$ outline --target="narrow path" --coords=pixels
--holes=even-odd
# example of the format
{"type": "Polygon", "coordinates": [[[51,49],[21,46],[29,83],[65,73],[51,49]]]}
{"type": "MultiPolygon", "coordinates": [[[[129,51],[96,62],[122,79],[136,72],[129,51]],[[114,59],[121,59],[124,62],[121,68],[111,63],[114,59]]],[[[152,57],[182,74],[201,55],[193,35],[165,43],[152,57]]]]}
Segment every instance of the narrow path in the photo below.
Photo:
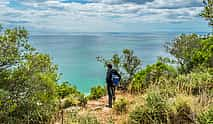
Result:
{"type": "MultiPolygon", "coordinates": [[[[117,114],[113,108],[110,108],[106,107],[106,106],[108,102],[108,97],[106,96],[104,96],[99,99],[95,100],[89,100],[85,108],[75,107],[69,107],[63,111],[69,113],[70,112],[74,109],[81,110],[77,113],[80,115],[82,115],[86,113],[90,113],[95,116],[96,116],[100,123],[103,124],[108,124],[114,122],[113,124],[119,124],[123,122],[128,119],[128,115],[127,114],[123,114],[121,115],[117,114]]],[[[134,97],[131,94],[125,93],[116,92],[116,99],[118,99],[124,97],[128,100],[130,104],[132,100],[133,102],[134,97]]],[[[54,123],[57,124],[61,124],[59,120],[58,123],[54,123]]]]}

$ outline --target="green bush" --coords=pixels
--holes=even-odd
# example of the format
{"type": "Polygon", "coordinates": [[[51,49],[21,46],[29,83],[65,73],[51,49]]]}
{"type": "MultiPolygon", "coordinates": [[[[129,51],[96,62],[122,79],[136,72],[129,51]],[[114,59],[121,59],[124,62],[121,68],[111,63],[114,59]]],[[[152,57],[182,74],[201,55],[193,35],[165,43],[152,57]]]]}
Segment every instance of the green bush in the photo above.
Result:
{"type": "Polygon", "coordinates": [[[198,95],[204,92],[208,92],[213,89],[212,83],[213,77],[210,73],[206,72],[207,73],[192,73],[185,75],[180,75],[177,77],[175,82],[179,89],[180,90],[182,90],[189,94],[198,95]]]}
{"type": "Polygon", "coordinates": [[[181,73],[185,73],[183,74],[189,73],[195,68],[200,65],[207,67],[213,67],[213,38],[212,36],[208,36],[210,37],[204,39],[204,38],[199,37],[199,35],[195,34],[185,35],[187,34],[183,34],[179,36],[172,42],[166,43],[165,47],[166,47],[167,52],[171,54],[171,55],[175,57],[174,62],[175,60],[178,66],[178,71],[181,73]]]}
{"type": "Polygon", "coordinates": [[[98,99],[105,95],[106,93],[106,89],[104,87],[98,86],[94,86],[96,87],[92,87],[90,93],[91,94],[87,97],[90,99],[98,99]]]}
{"type": "Polygon", "coordinates": [[[177,85],[175,85],[175,79],[171,78],[173,79],[168,79],[164,77],[161,77],[158,82],[158,84],[155,84],[151,86],[155,88],[159,87],[159,89],[158,89],[161,95],[162,96],[166,98],[171,98],[176,96],[177,94],[177,85]]]}
{"type": "Polygon", "coordinates": [[[201,113],[198,117],[198,122],[201,124],[212,124],[213,122],[213,107],[211,108],[210,108],[206,111],[201,113]]]}
{"type": "Polygon", "coordinates": [[[79,105],[85,107],[86,103],[87,105],[88,99],[84,94],[80,94],[78,97],[79,103],[79,105]]]}
{"type": "Polygon", "coordinates": [[[124,98],[119,98],[121,99],[116,100],[114,104],[113,108],[116,112],[121,114],[122,113],[128,112],[127,111],[128,100],[124,98]]]}
{"type": "Polygon", "coordinates": [[[79,92],[75,86],[73,86],[67,82],[63,82],[63,83],[57,86],[57,93],[59,97],[59,98],[63,100],[64,98],[64,102],[62,106],[64,106],[61,108],[66,108],[72,106],[85,106],[87,104],[88,98],[83,94],[79,92]]]}
{"type": "Polygon", "coordinates": [[[88,114],[82,115],[79,117],[79,124],[100,124],[100,123],[96,117],[90,113],[86,113],[88,114]]]}
{"type": "Polygon", "coordinates": [[[171,112],[171,110],[166,101],[159,93],[155,92],[150,92],[152,93],[149,93],[145,100],[146,101],[144,105],[143,106],[139,106],[137,107],[130,113],[129,117],[129,123],[134,124],[164,124],[169,123],[169,116],[171,112]]]}
{"type": "Polygon", "coordinates": [[[169,122],[173,122],[175,124],[195,124],[196,122],[196,116],[194,112],[192,110],[190,106],[191,105],[189,105],[186,103],[182,103],[181,105],[180,103],[178,107],[177,105],[176,112],[172,118],[171,116],[171,121],[169,122]]]}
{"type": "Polygon", "coordinates": [[[195,67],[193,68],[195,68],[200,65],[203,65],[205,67],[211,67],[212,69],[213,65],[213,37],[209,37],[209,38],[202,40],[201,39],[199,43],[200,47],[199,48],[195,50],[194,54],[192,54],[192,59],[190,63],[191,64],[195,67]]]}
{"type": "Polygon", "coordinates": [[[152,65],[148,65],[147,67],[136,74],[133,79],[128,88],[132,93],[137,92],[141,92],[151,84],[156,83],[159,81],[160,77],[162,77],[171,78],[176,77],[177,73],[175,69],[171,66],[168,65],[161,62],[157,62],[157,63],[152,65]]]}
{"type": "Polygon", "coordinates": [[[80,93],[75,86],[73,86],[68,82],[63,82],[63,83],[58,85],[57,88],[57,93],[60,98],[62,98],[62,99],[71,94],[77,95],[81,94],[80,93]]]}
{"type": "Polygon", "coordinates": [[[80,94],[77,96],[74,94],[70,94],[69,96],[65,97],[62,101],[62,108],[67,108],[73,106],[83,106],[84,107],[87,103],[88,99],[87,98],[84,94],[80,94]]]}
{"type": "Polygon", "coordinates": [[[97,117],[92,114],[94,113],[90,113],[86,112],[82,114],[78,114],[78,111],[74,111],[76,110],[69,112],[68,117],[66,121],[67,123],[65,124],[100,124],[100,123],[97,118],[97,117]]]}
{"type": "Polygon", "coordinates": [[[64,109],[72,106],[76,106],[80,103],[79,102],[77,98],[77,97],[74,96],[74,95],[70,95],[66,97],[62,102],[62,108],[64,108],[64,109]]]}

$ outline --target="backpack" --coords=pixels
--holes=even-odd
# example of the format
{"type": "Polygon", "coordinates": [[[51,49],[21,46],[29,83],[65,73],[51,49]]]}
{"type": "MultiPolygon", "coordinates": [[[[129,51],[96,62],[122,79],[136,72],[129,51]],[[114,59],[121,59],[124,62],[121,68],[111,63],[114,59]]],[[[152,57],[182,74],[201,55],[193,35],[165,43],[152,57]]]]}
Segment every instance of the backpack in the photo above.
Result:
{"type": "Polygon", "coordinates": [[[112,70],[112,76],[111,80],[112,80],[114,86],[118,86],[120,81],[120,79],[118,75],[114,72],[112,70]]]}

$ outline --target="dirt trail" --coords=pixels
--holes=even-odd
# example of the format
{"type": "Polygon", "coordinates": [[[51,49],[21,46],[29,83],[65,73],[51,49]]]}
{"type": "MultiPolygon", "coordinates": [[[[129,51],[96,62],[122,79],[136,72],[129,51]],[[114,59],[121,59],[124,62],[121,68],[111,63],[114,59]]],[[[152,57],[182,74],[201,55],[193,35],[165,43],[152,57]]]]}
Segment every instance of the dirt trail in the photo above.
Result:
{"type": "MultiPolygon", "coordinates": [[[[119,124],[124,122],[128,117],[128,115],[127,114],[123,114],[121,115],[117,114],[113,108],[109,108],[105,106],[108,104],[108,96],[104,96],[97,100],[92,100],[88,101],[86,107],[82,108],[78,107],[70,107],[64,110],[65,114],[67,112],[73,111],[71,110],[76,109],[81,110],[77,113],[84,115],[82,114],[88,113],[88,112],[97,117],[97,118],[101,124],[108,124],[114,122],[113,124],[119,124]]],[[[134,99],[133,96],[127,93],[124,93],[116,92],[116,99],[118,99],[124,97],[129,101],[130,104],[133,99],[134,99]]],[[[54,124],[61,124],[60,121],[57,123],[54,124]]]]}
{"type": "MultiPolygon", "coordinates": [[[[110,123],[110,121],[112,121],[116,123],[116,124],[121,122],[121,121],[125,119],[126,121],[128,115],[120,115],[115,112],[113,108],[110,108],[106,107],[106,106],[108,102],[108,97],[106,96],[105,96],[101,97],[101,98],[97,100],[93,100],[89,101],[88,102],[86,106],[86,111],[92,112],[98,119],[102,124],[110,123]]],[[[126,93],[116,92],[116,99],[118,99],[124,97],[130,102],[134,99],[133,98],[130,94],[126,93]]]]}

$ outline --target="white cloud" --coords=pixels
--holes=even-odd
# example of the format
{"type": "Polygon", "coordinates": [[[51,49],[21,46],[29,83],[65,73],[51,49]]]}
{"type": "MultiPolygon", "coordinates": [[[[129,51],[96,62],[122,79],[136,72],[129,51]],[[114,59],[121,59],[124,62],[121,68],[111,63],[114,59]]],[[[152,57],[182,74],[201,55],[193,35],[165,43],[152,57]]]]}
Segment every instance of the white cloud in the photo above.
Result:
{"type": "MultiPolygon", "coordinates": [[[[72,31],[87,31],[118,30],[123,30],[126,24],[133,23],[160,23],[185,22],[194,20],[202,9],[202,7],[199,7],[198,4],[199,0],[188,1],[184,0],[155,0],[152,2],[148,2],[144,4],[139,4],[131,3],[127,2],[122,4],[106,4],[107,1],[112,3],[112,0],[102,0],[102,2],[96,3],[98,2],[89,3],[85,4],[72,2],[73,3],[64,3],[57,0],[41,0],[38,2],[34,0],[26,1],[28,0],[24,0],[20,3],[30,7],[26,10],[19,10],[6,6],[9,3],[6,1],[0,2],[0,6],[3,11],[0,11],[0,22],[6,23],[17,22],[29,22],[22,25],[33,28],[48,29],[59,31],[63,31],[67,32],[72,31]]],[[[117,2],[121,2],[125,0],[117,0],[117,2]]]]}

